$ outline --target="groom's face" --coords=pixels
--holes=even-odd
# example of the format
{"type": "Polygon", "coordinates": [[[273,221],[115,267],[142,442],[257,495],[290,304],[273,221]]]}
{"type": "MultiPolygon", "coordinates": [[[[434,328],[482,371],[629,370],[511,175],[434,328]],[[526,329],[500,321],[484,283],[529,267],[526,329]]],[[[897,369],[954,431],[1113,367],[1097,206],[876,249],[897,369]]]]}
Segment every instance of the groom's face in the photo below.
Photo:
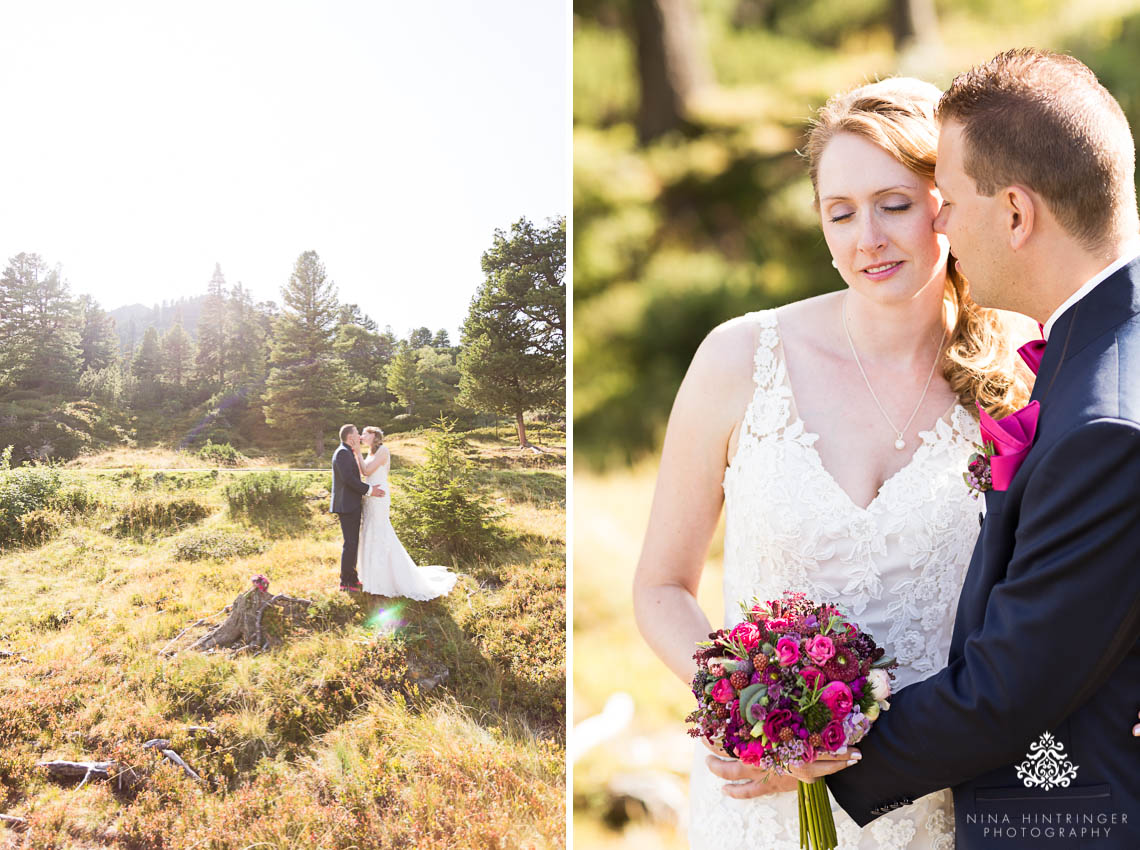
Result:
{"type": "Polygon", "coordinates": [[[1003,285],[1012,278],[1008,266],[1011,252],[1008,241],[1003,239],[1001,208],[997,196],[989,197],[979,194],[974,179],[967,174],[964,167],[965,145],[962,124],[947,120],[941,125],[935,174],[936,183],[943,197],[943,205],[934,222],[934,229],[948,237],[951,252],[957,261],[958,271],[969,280],[971,298],[983,307],[1003,307],[1006,301],[1003,285]]]}

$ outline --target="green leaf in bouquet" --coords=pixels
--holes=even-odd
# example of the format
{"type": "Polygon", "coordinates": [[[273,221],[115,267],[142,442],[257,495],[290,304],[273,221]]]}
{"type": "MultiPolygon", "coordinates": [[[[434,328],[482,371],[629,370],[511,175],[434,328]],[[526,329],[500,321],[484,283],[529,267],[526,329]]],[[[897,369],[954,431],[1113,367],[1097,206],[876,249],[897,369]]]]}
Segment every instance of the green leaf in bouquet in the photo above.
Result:
{"type": "Polygon", "coordinates": [[[718,680],[714,680],[706,683],[704,690],[705,694],[711,696],[712,693],[718,680]]]}
{"type": "Polygon", "coordinates": [[[763,683],[757,683],[746,686],[739,694],[739,703],[741,716],[749,723],[752,719],[750,712],[753,705],[758,701],[767,696],[767,685],[763,683]]]}
{"type": "Polygon", "coordinates": [[[890,667],[896,664],[897,662],[896,658],[891,656],[885,656],[871,664],[872,669],[880,669],[890,667]]]}

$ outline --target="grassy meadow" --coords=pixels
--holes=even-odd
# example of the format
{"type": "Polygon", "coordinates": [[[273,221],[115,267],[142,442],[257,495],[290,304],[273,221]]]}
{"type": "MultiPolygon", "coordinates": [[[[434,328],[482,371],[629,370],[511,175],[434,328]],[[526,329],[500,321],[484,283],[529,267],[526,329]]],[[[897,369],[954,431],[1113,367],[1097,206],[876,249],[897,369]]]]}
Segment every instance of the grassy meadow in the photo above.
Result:
{"type": "MultiPolygon", "coordinates": [[[[338,592],[340,528],[328,511],[328,472],[283,471],[299,495],[278,511],[254,514],[230,508],[225,487],[274,463],[263,458],[220,470],[187,454],[155,448],[87,456],[58,469],[60,494],[23,541],[0,552],[0,812],[0,848],[405,848],[560,848],[565,846],[565,450],[555,432],[535,435],[550,452],[526,455],[511,447],[512,431],[485,429],[465,434],[476,481],[497,515],[497,541],[476,558],[447,565],[462,575],[448,598],[422,603],[338,592]],[[218,621],[256,573],[269,577],[270,589],[314,602],[300,623],[265,618],[275,645],[261,654],[191,651],[188,644],[218,621]],[[126,781],[56,781],[36,762],[56,759],[116,762],[126,781]],[[202,777],[197,783],[142,743],[161,737],[202,777]]],[[[401,487],[426,456],[426,432],[391,437],[393,514],[402,512],[401,487]]]]}

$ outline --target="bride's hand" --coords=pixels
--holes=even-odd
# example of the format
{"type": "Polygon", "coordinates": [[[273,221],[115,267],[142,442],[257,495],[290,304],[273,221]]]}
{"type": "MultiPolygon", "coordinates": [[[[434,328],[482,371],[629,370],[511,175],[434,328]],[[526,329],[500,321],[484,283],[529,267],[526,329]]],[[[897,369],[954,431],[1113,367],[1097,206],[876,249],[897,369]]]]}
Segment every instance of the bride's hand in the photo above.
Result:
{"type": "Polygon", "coordinates": [[[1140,737],[1140,724],[1136,724],[1133,728],[1132,732],[1134,736],[1140,737]]]}
{"type": "Polygon", "coordinates": [[[844,752],[818,752],[814,761],[801,767],[791,768],[792,775],[797,779],[806,783],[810,783],[816,780],[854,765],[861,759],[861,754],[858,750],[846,747],[844,752]]]}
{"type": "Polygon", "coordinates": [[[739,799],[749,799],[777,793],[795,790],[799,781],[793,776],[779,775],[760,767],[746,764],[738,760],[726,760],[722,757],[708,756],[705,761],[711,773],[723,779],[730,780],[730,784],[723,785],[722,792],[727,796],[739,799]]]}

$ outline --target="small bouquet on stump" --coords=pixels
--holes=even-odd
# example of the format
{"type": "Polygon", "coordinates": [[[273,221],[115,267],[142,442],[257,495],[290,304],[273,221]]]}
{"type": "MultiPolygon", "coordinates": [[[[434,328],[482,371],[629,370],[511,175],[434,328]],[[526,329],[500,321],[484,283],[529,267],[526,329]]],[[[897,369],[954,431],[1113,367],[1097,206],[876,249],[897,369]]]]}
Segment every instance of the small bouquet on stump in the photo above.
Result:
{"type": "MultiPolygon", "coordinates": [[[[781,600],[744,604],[744,621],[731,628],[710,633],[710,640],[701,642],[694,657],[698,667],[691,686],[699,707],[686,718],[693,726],[688,733],[720,747],[730,756],[781,774],[815,760],[818,753],[840,751],[862,739],[882,710],[888,709],[894,660],[836,606],[809,601],[804,594],[787,592],[781,600]]],[[[826,784],[819,780],[798,785],[801,848],[833,850],[838,842],[826,784]]]]}

